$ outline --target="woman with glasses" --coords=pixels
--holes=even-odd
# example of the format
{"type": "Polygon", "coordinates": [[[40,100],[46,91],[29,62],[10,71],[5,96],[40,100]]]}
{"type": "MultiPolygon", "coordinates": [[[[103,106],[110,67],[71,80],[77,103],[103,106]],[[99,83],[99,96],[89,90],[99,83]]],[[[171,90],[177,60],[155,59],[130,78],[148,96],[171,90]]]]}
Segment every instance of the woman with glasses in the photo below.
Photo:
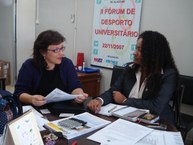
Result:
{"type": "Polygon", "coordinates": [[[25,61],[20,69],[17,81],[15,85],[15,89],[14,94],[19,97],[20,101],[25,104],[30,104],[34,106],[43,106],[46,104],[45,97],[47,95],[56,88],[61,90],[70,94],[82,94],[82,96],[75,98],[75,102],[82,103],[88,96],[88,94],[84,93],[81,87],[82,86],[79,80],[74,66],[71,60],[64,56],[64,52],[65,48],[64,44],[65,38],[61,34],[56,31],[51,30],[47,30],[39,34],[37,38],[34,43],[33,52],[33,57],[25,61]]]}

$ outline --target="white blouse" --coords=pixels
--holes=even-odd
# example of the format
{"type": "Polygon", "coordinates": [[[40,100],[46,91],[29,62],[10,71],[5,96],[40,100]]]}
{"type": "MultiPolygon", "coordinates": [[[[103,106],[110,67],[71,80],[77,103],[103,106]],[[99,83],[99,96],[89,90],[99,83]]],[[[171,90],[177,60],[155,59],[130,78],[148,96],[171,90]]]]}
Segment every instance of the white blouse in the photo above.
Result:
{"type": "Polygon", "coordinates": [[[146,83],[146,77],[144,80],[141,85],[141,88],[140,85],[141,71],[141,69],[140,69],[134,74],[136,75],[136,79],[137,79],[128,97],[128,98],[132,98],[141,99],[142,98],[142,94],[144,90],[146,83]]]}

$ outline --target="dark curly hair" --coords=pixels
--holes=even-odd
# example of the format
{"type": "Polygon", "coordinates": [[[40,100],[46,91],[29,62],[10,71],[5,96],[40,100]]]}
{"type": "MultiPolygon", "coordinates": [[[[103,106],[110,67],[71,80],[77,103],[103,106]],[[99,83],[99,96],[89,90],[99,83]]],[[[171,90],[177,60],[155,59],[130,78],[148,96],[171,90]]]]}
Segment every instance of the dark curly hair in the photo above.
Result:
{"type": "MultiPolygon", "coordinates": [[[[141,54],[142,58],[141,67],[144,68],[148,77],[147,82],[147,84],[152,84],[150,85],[154,87],[152,88],[148,88],[153,91],[151,92],[156,92],[159,87],[159,86],[161,79],[161,73],[163,69],[163,71],[167,68],[172,68],[179,74],[171,52],[169,44],[165,36],[158,32],[154,31],[145,31],[139,35],[138,39],[142,38],[141,54]]],[[[134,64],[132,68],[134,68],[127,71],[129,71],[129,72],[138,70],[138,69],[140,66],[136,64],[134,64]]],[[[176,84],[176,88],[177,86],[179,84],[176,84]]]]}
{"type": "Polygon", "coordinates": [[[49,45],[57,45],[65,41],[66,41],[65,37],[62,36],[59,32],[52,30],[48,30],[41,32],[38,36],[34,43],[33,50],[33,60],[36,67],[41,68],[46,68],[47,65],[41,53],[42,52],[46,52],[48,48],[49,45]]]}
{"type": "Polygon", "coordinates": [[[173,68],[177,70],[172,54],[170,48],[169,44],[167,40],[164,35],[160,34],[159,32],[153,31],[145,31],[139,35],[138,39],[142,38],[142,48],[141,52],[142,56],[142,66],[145,66],[147,73],[148,74],[155,74],[160,73],[163,68],[163,70],[168,67],[169,67],[173,68]]]}

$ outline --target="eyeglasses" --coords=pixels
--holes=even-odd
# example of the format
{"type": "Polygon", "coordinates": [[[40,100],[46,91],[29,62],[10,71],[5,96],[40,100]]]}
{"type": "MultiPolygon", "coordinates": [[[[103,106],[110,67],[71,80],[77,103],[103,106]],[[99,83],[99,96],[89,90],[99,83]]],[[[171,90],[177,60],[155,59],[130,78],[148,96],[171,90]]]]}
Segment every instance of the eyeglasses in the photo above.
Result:
{"type": "Polygon", "coordinates": [[[58,53],[62,51],[62,53],[65,49],[65,47],[60,47],[62,48],[49,49],[47,50],[50,51],[51,51],[55,53],[58,53]]]}

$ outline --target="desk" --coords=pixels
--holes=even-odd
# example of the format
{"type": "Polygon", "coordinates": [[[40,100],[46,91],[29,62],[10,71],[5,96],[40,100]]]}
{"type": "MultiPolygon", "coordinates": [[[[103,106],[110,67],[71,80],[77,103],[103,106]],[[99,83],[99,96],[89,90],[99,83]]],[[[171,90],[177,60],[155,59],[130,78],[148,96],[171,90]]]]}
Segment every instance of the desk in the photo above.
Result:
{"type": "Polygon", "coordinates": [[[77,75],[78,73],[78,77],[83,86],[83,89],[85,93],[88,93],[88,95],[93,97],[94,96],[99,96],[100,90],[100,85],[101,75],[98,71],[98,73],[82,73],[78,72],[77,75]]]}
{"type": "MultiPolygon", "coordinates": [[[[86,138],[95,132],[97,131],[94,131],[92,132],[79,137],[71,139],[71,140],[62,139],[58,139],[55,145],[71,145],[74,141],[78,141],[78,144],[76,145],[98,145],[100,144],[93,141],[86,139],[86,138]]],[[[161,122],[167,124],[167,130],[170,131],[177,131],[176,127],[170,124],[166,123],[166,121],[162,120],[161,121],[161,122]]],[[[114,117],[109,117],[102,115],[97,114],[97,116],[110,121],[114,121],[118,118],[114,117]]],[[[46,115],[46,116],[50,121],[58,119],[58,116],[50,114],[46,115]]],[[[49,131],[45,131],[41,132],[41,134],[42,136],[49,133],[49,131]]]]}
{"type": "Polygon", "coordinates": [[[6,90],[5,89],[5,84],[6,78],[2,77],[0,77],[0,89],[6,90]]]}

